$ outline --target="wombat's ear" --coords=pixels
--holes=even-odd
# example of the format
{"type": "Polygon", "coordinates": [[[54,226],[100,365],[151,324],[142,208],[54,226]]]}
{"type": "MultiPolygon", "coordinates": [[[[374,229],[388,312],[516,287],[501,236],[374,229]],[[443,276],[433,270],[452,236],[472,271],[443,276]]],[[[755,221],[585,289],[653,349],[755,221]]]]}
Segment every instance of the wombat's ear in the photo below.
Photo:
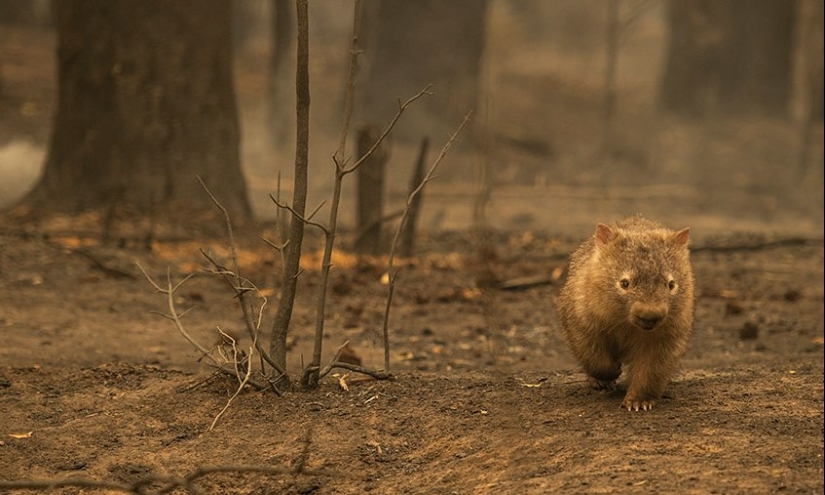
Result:
{"type": "Polygon", "coordinates": [[[690,229],[689,227],[678,231],[674,235],[674,239],[678,246],[679,245],[686,246],[689,241],[690,229]]]}
{"type": "Polygon", "coordinates": [[[595,236],[597,243],[603,245],[608,243],[617,237],[617,232],[609,226],[598,222],[596,229],[595,236]]]}

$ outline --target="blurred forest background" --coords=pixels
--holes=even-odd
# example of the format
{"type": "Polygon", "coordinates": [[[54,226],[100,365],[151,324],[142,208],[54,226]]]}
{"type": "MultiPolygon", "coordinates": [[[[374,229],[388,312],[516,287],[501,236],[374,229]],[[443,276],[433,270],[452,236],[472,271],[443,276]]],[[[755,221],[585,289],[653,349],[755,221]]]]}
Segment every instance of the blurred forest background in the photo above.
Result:
{"type": "MultiPolygon", "coordinates": [[[[678,226],[691,225],[698,236],[738,231],[822,237],[823,225],[823,0],[596,0],[560,1],[534,0],[364,0],[360,20],[357,89],[348,155],[356,154],[355,134],[368,126],[385,127],[401,102],[431,83],[433,95],[411,106],[392,135],[385,182],[385,213],[395,211],[405,200],[422,138],[430,139],[430,162],[466,113],[473,110],[473,122],[426,191],[420,225],[424,231],[467,229],[480,222],[498,229],[585,236],[596,222],[641,212],[678,226]]],[[[209,204],[193,175],[200,174],[238,217],[274,218],[277,210],[267,196],[278,189],[289,198],[295,150],[295,49],[294,2],[281,0],[210,0],[201,2],[0,0],[0,205],[27,216],[40,210],[67,213],[116,204],[125,211],[156,211],[159,204],[209,204]]],[[[343,123],[353,15],[352,2],[310,1],[310,209],[330,196],[334,168],[332,162],[343,123]]],[[[341,228],[356,230],[355,183],[345,182],[341,228]]]]}

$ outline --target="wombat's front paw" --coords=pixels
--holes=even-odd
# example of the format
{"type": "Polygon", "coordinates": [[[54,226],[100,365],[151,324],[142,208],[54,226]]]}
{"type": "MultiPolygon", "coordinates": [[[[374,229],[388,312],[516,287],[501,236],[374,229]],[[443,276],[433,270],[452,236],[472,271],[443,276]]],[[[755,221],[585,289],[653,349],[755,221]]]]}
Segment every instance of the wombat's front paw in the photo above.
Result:
{"type": "Polygon", "coordinates": [[[642,410],[646,411],[652,409],[655,403],[655,399],[645,398],[645,399],[626,396],[622,402],[620,407],[625,408],[629,411],[637,411],[642,410]]]}
{"type": "Polygon", "coordinates": [[[600,380],[593,377],[588,377],[588,383],[591,388],[598,390],[604,390],[611,391],[616,389],[616,380],[600,380]]]}

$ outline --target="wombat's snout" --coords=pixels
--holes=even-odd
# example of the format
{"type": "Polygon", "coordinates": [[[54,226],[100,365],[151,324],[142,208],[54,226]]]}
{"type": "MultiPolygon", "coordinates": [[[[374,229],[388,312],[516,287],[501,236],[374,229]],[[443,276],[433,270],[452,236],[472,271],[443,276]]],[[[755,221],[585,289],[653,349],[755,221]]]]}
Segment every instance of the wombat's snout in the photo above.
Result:
{"type": "Polygon", "coordinates": [[[634,304],[631,313],[631,319],[634,324],[645,330],[652,330],[664,320],[667,315],[667,307],[664,305],[660,305],[652,306],[650,305],[634,304]]]}

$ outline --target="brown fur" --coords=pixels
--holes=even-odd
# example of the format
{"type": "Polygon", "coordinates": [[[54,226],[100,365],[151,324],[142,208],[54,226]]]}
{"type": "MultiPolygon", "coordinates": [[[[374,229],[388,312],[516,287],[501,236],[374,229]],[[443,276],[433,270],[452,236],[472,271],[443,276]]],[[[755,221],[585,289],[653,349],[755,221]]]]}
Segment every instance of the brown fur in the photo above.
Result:
{"type": "Polygon", "coordinates": [[[620,221],[611,226],[598,223],[595,234],[572,254],[567,280],[557,300],[558,311],[572,352],[587,373],[592,387],[602,389],[613,389],[624,365],[627,378],[627,391],[621,406],[629,410],[650,409],[663,394],[687,348],[692,330],[694,310],[694,279],[688,251],[689,229],[674,231],[638,216],[620,221]]]}

